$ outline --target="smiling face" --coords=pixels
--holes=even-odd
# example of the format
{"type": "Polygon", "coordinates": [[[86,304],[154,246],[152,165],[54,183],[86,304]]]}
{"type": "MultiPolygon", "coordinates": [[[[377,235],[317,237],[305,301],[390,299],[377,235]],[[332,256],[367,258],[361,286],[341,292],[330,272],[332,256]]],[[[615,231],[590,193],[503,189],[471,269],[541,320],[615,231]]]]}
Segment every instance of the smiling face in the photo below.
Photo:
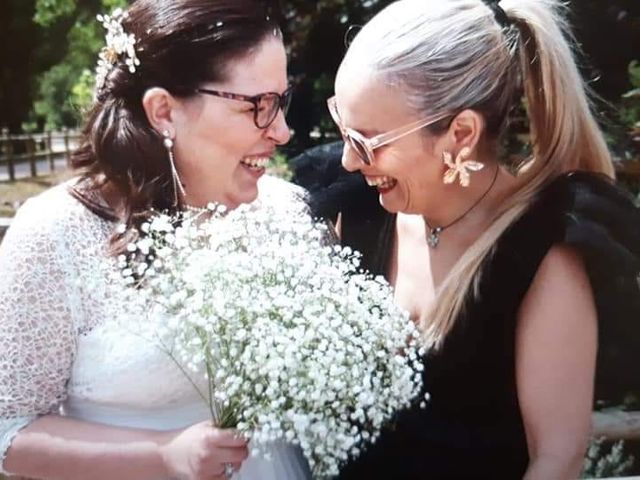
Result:
{"type": "MultiPolygon", "coordinates": [[[[442,182],[444,168],[441,159],[441,140],[420,130],[382,147],[374,150],[375,158],[371,165],[366,165],[349,146],[345,145],[342,162],[345,169],[352,171],[360,171],[365,177],[368,184],[379,191],[381,205],[390,212],[423,213],[435,202],[442,201],[445,189],[442,182]]],[[[343,126],[351,128],[368,137],[384,133],[418,120],[419,116],[407,107],[407,99],[401,91],[386,84],[374,75],[368,75],[368,80],[363,81],[362,71],[356,68],[350,69],[343,66],[337,74],[335,88],[337,109],[343,126]]]]}
{"type": "MultiPolygon", "coordinates": [[[[290,134],[282,110],[268,128],[260,129],[254,124],[253,105],[247,102],[201,94],[185,99],[177,99],[172,114],[175,131],[174,151],[177,170],[185,186],[185,204],[201,205],[211,201],[220,202],[231,208],[254,200],[258,193],[257,181],[264,173],[267,162],[273,156],[276,146],[284,144],[289,140],[290,134]]],[[[276,92],[282,94],[287,89],[286,56],[281,39],[275,36],[266,38],[249,56],[229,61],[227,81],[203,84],[199,87],[250,96],[266,92],[276,92]]]]}

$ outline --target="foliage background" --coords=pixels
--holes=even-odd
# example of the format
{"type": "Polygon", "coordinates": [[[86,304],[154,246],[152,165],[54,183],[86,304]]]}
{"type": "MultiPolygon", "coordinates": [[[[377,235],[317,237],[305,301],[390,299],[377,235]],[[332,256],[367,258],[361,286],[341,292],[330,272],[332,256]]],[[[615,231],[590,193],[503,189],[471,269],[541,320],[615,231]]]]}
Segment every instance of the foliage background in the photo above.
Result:
{"type": "MultiPolygon", "coordinates": [[[[81,122],[83,109],[90,101],[96,55],[103,42],[103,29],[95,19],[95,14],[128,4],[127,0],[3,0],[0,23],[0,126],[14,132],[76,126],[81,122]]],[[[334,133],[325,105],[325,99],[332,94],[334,73],[345,50],[345,35],[350,25],[361,25],[392,0],[271,0],[272,9],[279,15],[289,51],[291,77],[296,86],[296,92],[288,119],[296,135],[284,151],[289,157],[314,144],[327,141],[334,133]]],[[[571,0],[569,6],[578,42],[584,53],[579,59],[585,76],[602,100],[597,102],[603,123],[611,139],[610,143],[619,158],[636,158],[638,142],[628,133],[640,119],[640,65],[631,63],[640,59],[640,0],[571,0]]]]}

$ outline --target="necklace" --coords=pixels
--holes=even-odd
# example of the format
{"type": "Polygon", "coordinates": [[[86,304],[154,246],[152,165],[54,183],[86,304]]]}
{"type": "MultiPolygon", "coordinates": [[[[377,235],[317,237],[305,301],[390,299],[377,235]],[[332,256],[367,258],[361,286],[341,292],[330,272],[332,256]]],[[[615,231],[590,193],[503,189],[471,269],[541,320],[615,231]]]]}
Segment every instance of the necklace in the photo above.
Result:
{"type": "Polygon", "coordinates": [[[187,212],[195,213],[196,214],[200,214],[211,210],[207,207],[198,207],[190,205],[184,204],[183,206],[183,210],[187,212]]]}
{"type": "Polygon", "coordinates": [[[474,209],[489,193],[493,187],[497,179],[499,170],[499,166],[497,166],[491,183],[484,193],[463,213],[458,217],[448,224],[443,226],[432,227],[425,216],[423,219],[428,230],[426,237],[427,244],[432,248],[436,248],[440,241],[440,234],[445,230],[458,222],[474,209]]]}
{"type": "Polygon", "coordinates": [[[187,212],[194,214],[194,216],[198,216],[205,213],[214,214],[218,216],[224,216],[228,212],[228,208],[224,205],[220,203],[210,202],[204,207],[199,207],[187,204],[182,204],[182,211],[187,212]]]}

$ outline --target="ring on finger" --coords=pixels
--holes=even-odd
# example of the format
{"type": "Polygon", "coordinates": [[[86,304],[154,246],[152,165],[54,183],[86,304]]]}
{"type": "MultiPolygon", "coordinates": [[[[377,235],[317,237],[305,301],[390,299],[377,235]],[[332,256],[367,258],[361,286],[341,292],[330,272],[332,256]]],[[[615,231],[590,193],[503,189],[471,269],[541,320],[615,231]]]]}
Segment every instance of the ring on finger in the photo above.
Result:
{"type": "Polygon", "coordinates": [[[235,470],[234,466],[230,463],[225,463],[224,466],[224,470],[225,476],[227,479],[231,479],[233,476],[235,472],[235,470]]]}

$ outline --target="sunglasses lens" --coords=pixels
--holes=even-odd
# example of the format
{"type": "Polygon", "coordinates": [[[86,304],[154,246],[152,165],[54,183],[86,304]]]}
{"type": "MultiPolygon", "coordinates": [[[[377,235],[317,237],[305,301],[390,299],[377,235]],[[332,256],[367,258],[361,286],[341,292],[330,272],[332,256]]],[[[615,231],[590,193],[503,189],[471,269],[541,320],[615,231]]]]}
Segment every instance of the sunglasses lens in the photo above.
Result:
{"type": "Polygon", "coordinates": [[[351,135],[342,128],[340,119],[335,101],[335,97],[333,97],[328,100],[328,107],[332,118],[338,127],[343,139],[365,164],[370,165],[368,150],[361,141],[351,135]]]}
{"type": "Polygon", "coordinates": [[[363,162],[368,165],[370,164],[368,152],[365,146],[357,139],[347,134],[347,140],[350,146],[363,162]]]}

